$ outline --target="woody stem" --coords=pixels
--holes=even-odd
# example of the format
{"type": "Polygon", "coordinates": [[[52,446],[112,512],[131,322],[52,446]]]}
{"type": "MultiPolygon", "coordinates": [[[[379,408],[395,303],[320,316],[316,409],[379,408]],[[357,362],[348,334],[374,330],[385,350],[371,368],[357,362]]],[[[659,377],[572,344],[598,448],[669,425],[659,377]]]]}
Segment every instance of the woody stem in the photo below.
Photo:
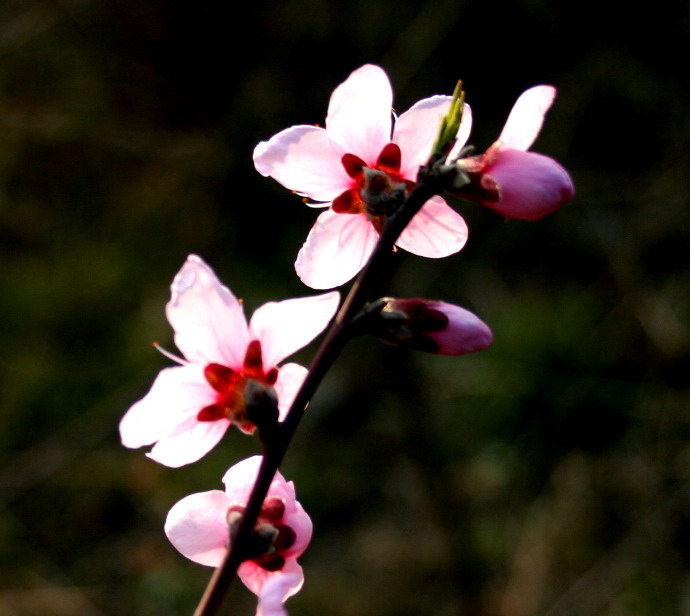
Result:
{"type": "Polygon", "coordinates": [[[241,562],[272,480],[281,463],[306,407],[329,369],[351,336],[349,326],[354,316],[364,307],[365,303],[377,296],[376,291],[384,286],[392,274],[391,258],[395,243],[403,230],[412,218],[431,197],[441,193],[448,178],[434,173],[433,163],[437,162],[438,156],[431,158],[427,166],[421,168],[417,183],[395,214],[389,217],[384,224],[380,237],[366,265],[359,274],[334,319],[309,368],[308,373],[278,431],[264,446],[263,459],[236,536],[230,545],[221,564],[215,570],[193,616],[212,616],[216,615],[241,562]]]}

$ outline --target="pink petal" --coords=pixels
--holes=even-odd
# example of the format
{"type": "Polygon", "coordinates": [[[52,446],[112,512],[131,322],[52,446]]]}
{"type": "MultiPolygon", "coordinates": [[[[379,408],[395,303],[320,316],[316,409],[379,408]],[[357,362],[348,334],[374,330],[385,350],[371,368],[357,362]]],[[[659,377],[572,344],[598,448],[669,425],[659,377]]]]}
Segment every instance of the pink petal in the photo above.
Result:
{"type": "Polygon", "coordinates": [[[279,420],[283,422],[295,396],[308,372],[306,368],[294,363],[287,363],[280,367],[277,381],[274,386],[278,397],[278,405],[280,413],[279,420]]]}
{"type": "Polygon", "coordinates": [[[542,126],[545,114],[551,106],[556,94],[556,88],[546,85],[540,85],[527,90],[518,98],[511,111],[498,141],[505,147],[524,151],[528,150],[536,138],[542,126]]]}
{"type": "Polygon", "coordinates": [[[393,142],[399,145],[402,153],[402,161],[400,169],[401,176],[415,182],[419,168],[427,162],[438,134],[441,121],[448,111],[453,97],[437,95],[419,101],[412,107],[398,118],[395,124],[393,136],[393,142]]]}
{"type": "Polygon", "coordinates": [[[256,616],[287,616],[287,612],[283,603],[286,597],[292,594],[292,589],[300,584],[300,577],[296,574],[286,574],[281,571],[267,579],[263,585],[259,595],[256,616]]]}
{"type": "MultiPolygon", "coordinates": [[[[232,466],[225,474],[222,480],[225,486],[225,493],[232,504],[236,504],[245,505],[257,476],[262,460],[262,456],[258,455],[246,459],[232,466]]],[[[280,473],[277,473],[274,481],[284,479],[280,473]]]]}
{"type": "Polygon", "coordinates": [[[489,327],[475,315],[467,310],[458,306],[443,302],[430,303],[430,308],[440,311],[449,319],[448,326],[440,331],[427,333],[438,345],[437,353],[455,356],[479,351],[489,346],[493,341],[493,335],[489,327]]]}
{"type": "Polygon", "coordinates": [[[301,555],[307,548],[312,536],[313,526],[310,518],[303,508],[301,504],[293,499],[286,502],[286,512],[284,516],[284,523],[292,528],[295,532],[296,536],[295,543],[286,551],[286,555],[297,557],[301,555]]]}
{"type": "Polygon", "coordinates": [[[231,504],[223,491],[219,489],[187,496],[174,505],[168,514],[165,525],[165,532],[173,546],[186,557],[202,565],[217,567],[224,557],[229,536],[228,526],[226,518],[227,512],[231,504]]]}
{"type": "Polygon", "coordinates": [[[433,258],[445,257],[460,251],[467,241],[468,229],[464,219],[456,212],[440,197],[436,196],[429,200],[415,216],[401,234],[397,242],[398,246],[416,255],[433,258]]]}
{"type": "Polygon", "coordinates": [[[482,182],[491,183],[492,187],[498,190],[499,198],[498,202],[482,202],[487,206],[508,217],[526,220],[536,220],[556,210],[574,197],[574,187],[568,172],[556,161],[546,156],[532,152],[524,152],[520,150],[500,148],[486,169],[482,182]]]}
{"type": "Polygon", "coordinates": [[[325,289],[340,286],[355,276],[367,261],[379,237],[372,224],[367,220],[365,215],[338,214],[330,210],[320,214],[298,256],[295,266],[298,275],[305,284],[316,289],[325,289]]]}
{"type": "Polygon", "coordinates": [[[285,358],[308,344],[325,329],[338,307],[340,294],[336,291],[320,295],[266,303],[254,312],[249,326],[252,337],[261,341],[264,369],[267,370],[275,366],[285,358]]]}
{"type": "Polygon", "coordinates": [[[215,362],[236,369],[243,365],[244,357],[249,340],[246,322],[241,305],[237,299],[226,287],[222,286],[212,269],[198,256],[190,255],[171,285],[172,296],[166,308],[167,317],[175,331],[175,343],[189,361],[206,364],[215,362]]]}
{"type": "Polygon", "coordinates": [[[326,123],[326,127],[329,137],[343,147],[345,152],[357,155],[370,165],[374,165],[381,150],[391,139],[391,124],[392,90],[388,77],[380,67],[373,65],[365,65],[352,73],[347,80],[338,86],[331,96],[326,123]]]}
{"type": "Polygon", "coordinates": [[[290,584],[286,584],[283,588],[283,593],[280,597],[281,602],[298,592],[302,586],[304,581],[304,576],[302,568],[297,562],[295,558],[287,558],[285,564],[281,570],[273,572],[267,571],[252,561],[246,561],[242,563],[238,569],[238,575],[248,589],[258,595],[261,595],[264,585],[273,577],[290,575],[290,584]]]}
{"type": "Polygon", "coordinates": [[[147,456],[156,461],[169,467],[176,468],[197,461],[212,449],[222,438],[230,424],[230,420],[222,419],[214,421],[199,421],[193,416],[178,426],[176,430],[160,439],[147,456]]]}
{"type": "Polygon", "coordinates": [[[183,366],[163,369],[155,380],[149,392],[129,409],[120,422],[120,434],[123,445],[130,448],[136,448],[153,443],[166,436],[191,417],[195,417],[199,410],[215,401],[216,395],[204,378],[202,365],[190,364],[183,366]]]}
{"type": "Polygon", "coordinates": [[[254,151],[254,161],[256,168],[262,175],[271,177],[287,188],[319,201],[329,202],[343,192],[352,187],[353,181],[346,173],[341,161],[344,151],[342,147],[330,139],[325,129],[312,126],[293,126],[275,135],[268,141],[259,142],[254,151]]]}

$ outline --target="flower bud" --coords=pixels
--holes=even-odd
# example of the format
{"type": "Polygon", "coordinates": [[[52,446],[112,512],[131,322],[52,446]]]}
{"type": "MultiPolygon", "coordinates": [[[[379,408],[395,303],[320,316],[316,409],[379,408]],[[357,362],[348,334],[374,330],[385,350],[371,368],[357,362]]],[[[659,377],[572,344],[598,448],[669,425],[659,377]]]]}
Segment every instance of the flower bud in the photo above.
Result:
{"type": "MultiPolygon", "coordinates": [[[[553,212],[572,199],[574,195],[573,183],[567,171],[553,159],[538,153],[508,148],[497,148],[486,153],[487,160],[481,171],[479,182],[481,195],[477,195],[480,202],[507,217],[525,220],[536,220],[553,212]]],[[[471,189],[462,196],[472,199],[471,189]]]]}
{"type": "Polygon", "coordinates": [[[377,317],[370,322],[371,333],[384,342],[400,347],[417,349],[432,353],[450,355],[460,355],[481,350],[489,346],[493,340],[493,334],[487,325],[472,313],[458,306],[444,302],[416,298],[410,299],[382,298],[372,306],[372,315],[377,317]]]}

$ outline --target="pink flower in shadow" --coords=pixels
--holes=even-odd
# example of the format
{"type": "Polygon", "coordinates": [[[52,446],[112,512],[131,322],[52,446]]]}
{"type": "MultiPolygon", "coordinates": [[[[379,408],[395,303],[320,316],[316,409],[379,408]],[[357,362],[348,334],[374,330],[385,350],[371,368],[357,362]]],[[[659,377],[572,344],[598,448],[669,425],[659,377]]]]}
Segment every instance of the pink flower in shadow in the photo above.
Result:
{"type": "MultiPolygon", "coordinates": [[[[383,223],[381,203],[370,193],[405,192],[414,186],[419,168],[428,161],[442,119],[449,109],[452,96],[434,96],[421,100],[398,118],[393,128],[391,109],[392,89],[386,73],[379,66],[365,65],[352,73],[331,95],[325,128],[306,125],[293,126],[258,144],[254,152],[255,166],[262,175],[271,177],[287,188],[312,199],[311,206],[329,208],[319,216],[299,254],[294,268],[304,283],[313,288],[329,288],[342,285],[356,275],[366,262],[374,247],[383,223]]],[[[435,258],[444,257],[459,251],[467,240],[467,227],[463,219],[440,197],[432,197],[419,211],[399,237],[398,246],[417,255],[435,258]]],[[[466,106],[457,140],[463,144],[469,133],[471,122],[470,108],[466,106]]]]}
{"type": "MultiPolygon", "coordinates": [[[[239,566],[238,575],[246,586],[259,597],[258,616],[282,616],[285,612],[282,606],[286,599],[298,592],[304,581],[303,570],[296,560],[307,548],[312,535],[312,522],[297,499],[293,482],[287,482],[278,471],[271,484],[251,540],[252,557],[239,566]]],[[[239,523],[261,463],[261,456],[254,456],[231,467],[222,479],[226,490],[215,490],[189,495],[174,505],[167,516],[165,532],[174,547],[187,558],[202,565],[216,567],[222,562],[231,538],[239,523]]]]}
{"type": "Polygon", "coordinates": [[[166,308],[167,317],[175,332],[175,343],[184,356],[179,365],[161,371],[147,395],[129,409],[120,423],[121,440],[126,447],[135,448],[156,443],[147,456],[166,466],[178,467],[198,460],[218,443],[229,426],[233,424],[246,433],[252,433],[256,427],[247,414],[248,402],[259,394],[277,404],[282,420],[308,370],[296,363],[277,364],[307,344],[325,328],[338,307],[339,293],[333,292],[316,296],[267,303],[255,311],[248,324],[241,303],[218,279],[211,268],[199,256],[191,255],[173,281],[170,300],[166,308]]]}

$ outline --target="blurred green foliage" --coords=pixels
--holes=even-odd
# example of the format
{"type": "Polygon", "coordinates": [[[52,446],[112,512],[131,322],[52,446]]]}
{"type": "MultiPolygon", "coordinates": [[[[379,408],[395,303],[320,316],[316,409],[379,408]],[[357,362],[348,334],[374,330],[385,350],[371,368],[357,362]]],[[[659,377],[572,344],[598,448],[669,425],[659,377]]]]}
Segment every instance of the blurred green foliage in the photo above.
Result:
{"type": "MultiPolygon", "coordinates": [[[[307,584],[288,607],[293,616],[321,614],[344,616],[594,616],[677,616],[690,611],[690,357],[688,251],[690,236],[690,80],[676,59],[688,57],[688,5],[677,1],[643,12],[627,7],[609,15],[601,4],[587,1],[365,0],[178,4],[163,0],[5,0],[0,7],[0,413],[0,613],[7,616],[183,616],[191,613],[211,571],[183,560],[168,544],[161,527],[169,507],[187,493],[218,488],[225,468],[259,449],[256,441],[231,432],[211,456],[188,468],[168,470],[119,445],[117,422],[168,361],[150,348],[153,340],[173,348],[163,309],[169,284],[188,252],[200,253],[252,310],[265,301],[310,293],[293,274],[292,263],[315,215],[294,196],[253,170],[253,145],[292,124],[322,122],[332,88],[365,61],[382,64],[392,77],[399,112],[428,94],[449,92],[461,77],[476,119],[471,142],[483,149],[496,137],[516,96],[531,84],[554,83],[560,94],[535,149],[557,158],[572,171],[578,192],[575,202],[539,223],[505,222],[491,212],[458,202],[472,232],[462,253],[439,262],[403,255],[390,294],[441,298],[471,307],[494,328],[496,343],[482,354],[457,359],[402,352],[359,339],[346,350],[313,402],[283,469],[315,522],[315,538],[303,558],[307,584]]],[[[227,602],[226,614],[253,614],[255,599],[238,583],[227,602]]],[[[307,364],[313,347],[297,357],[307,364]]]]}

